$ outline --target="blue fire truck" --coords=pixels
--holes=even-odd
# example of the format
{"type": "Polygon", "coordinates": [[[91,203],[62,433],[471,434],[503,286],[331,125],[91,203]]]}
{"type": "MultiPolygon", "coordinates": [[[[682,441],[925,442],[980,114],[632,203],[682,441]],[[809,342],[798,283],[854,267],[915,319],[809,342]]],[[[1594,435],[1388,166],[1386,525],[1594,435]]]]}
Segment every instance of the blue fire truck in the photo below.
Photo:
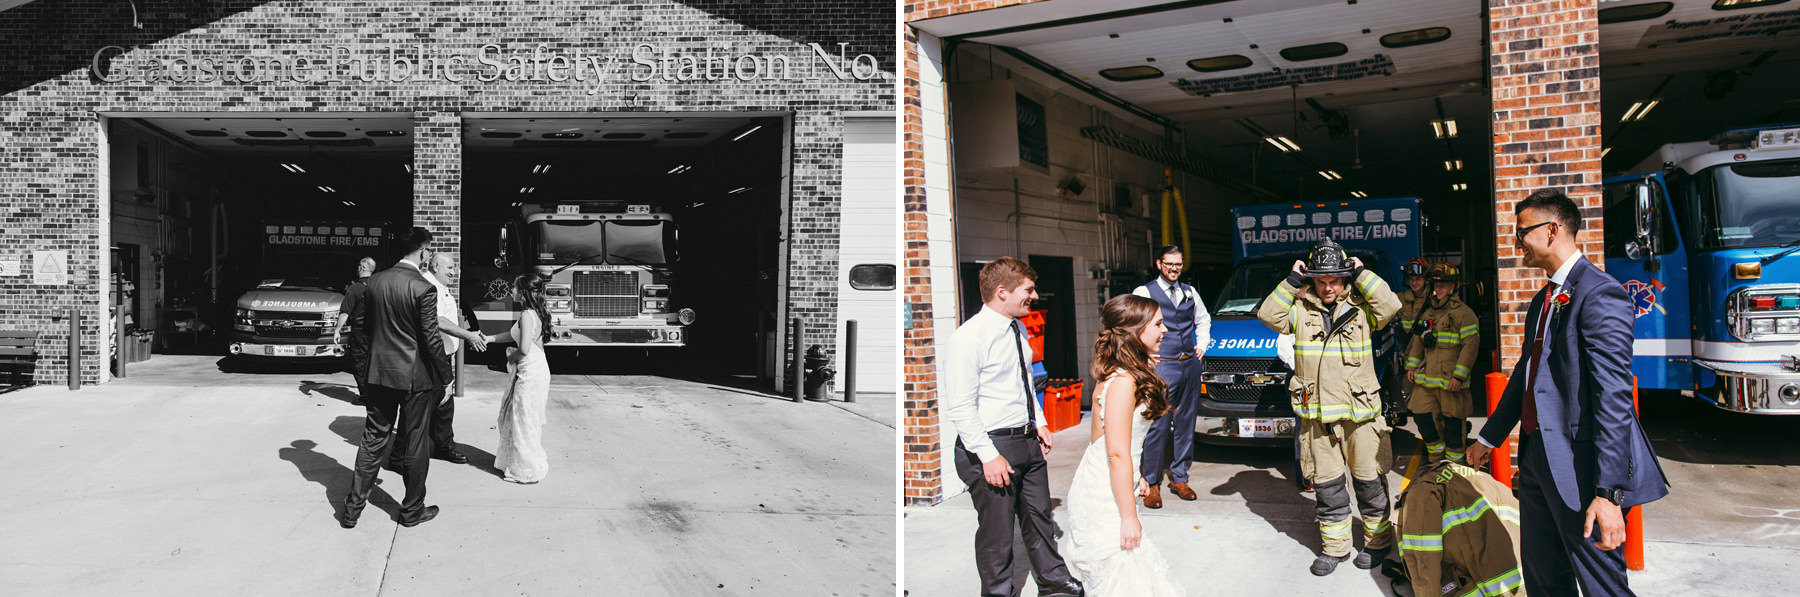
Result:
{"type": "Polygon", "coordinates": [[[1633,370],[1642,388],[1673,389],[1735,412],[1800,415],[1800,282],[1800,189],[1800,124],[1726,130],[1705,141],[1666,144],[1626,175],[1604,179],[1606,270],[1622,282],[1634,302],[1636,320],[1633,370]]]}
{"type": "MultiPolygon", "coordinates": [[[[1280,358],[1284,339],[1255,318],[1257,307],[1319,239],[1330,237],[1396,289],[1404,286],[1398,268],[1407,261],[1422,254],[1422,216],[1418,197],[1349,200],[1320,203],[1251,205],[1234,208],[1233,269],[1219,296],[1208,304],[1213,310],[1210,344],[1204,356],[1202,379],[1206,390],[1200,402],[1195,434],[1211,443],[1282,444],[1295,435],[1295,419],[1289,402],[1288,379],[1292,369],[1280,358]]],[[[1373,340],[1385,380],[1391,380],[1399,349],[1395,334],[1382,332],[1373,340]]]]}

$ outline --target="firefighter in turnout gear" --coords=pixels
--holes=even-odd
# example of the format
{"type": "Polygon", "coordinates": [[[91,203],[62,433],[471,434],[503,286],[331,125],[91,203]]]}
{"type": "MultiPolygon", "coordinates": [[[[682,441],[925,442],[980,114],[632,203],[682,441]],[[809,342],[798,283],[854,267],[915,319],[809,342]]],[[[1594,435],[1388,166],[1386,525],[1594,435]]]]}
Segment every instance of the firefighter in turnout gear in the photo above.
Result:
{"type": "Polygon", "coordinates": [[[1431,299],[1420,317],[1425,330],[1413,339],[1407,351],[1405,365],[1408,381],[1414,384],[1409,406],[1426,447],[1429,462],[1444,459],[1459,461],[1463,458],[1466,444],[1465,422],[1472,412],[1473,404],[1469,383],[1480,343],[1479,324],[1474,312],[1458,298],[1456,292],[1462,279],[1460,269],[1448,264],[1436,264],[1429,275],[1432,288],[1431,299]]]}
{"type": "Polygon", "coordinates": [[[1291,274],[1263,301],[1257,316],[1266,326],[1295,338],[1294,373],[1290,381],[1291,404],[1297,416],[1301,471],[1315,486],[1316,508],[1324,552],[1313,561],[1309,571],[1318,576],[1330,574],[1340,562],[1351,558],[1353,547],[1351,511],[1354,492],[1363,523],[1364,551],[1356,557],[1355,566],[1367,570],[1383,559],[1393,542],[1389,526],[1389,499],[1385,476],[1392,464],[1389,428],[1383,417],[1372,339],[1375,331],[1387,325],[1400,309],[1400,302],[1387,283],[1328,238],[1317,243],[1305,261],[1297,261],[1291,274]]]}
{"type": "Polygon", "coordinates": [[[1395,526],[1408,579],[1416,596],[1439,595],[1494,597],[1524,592],[1520,556],[1519,506],[1511,490],[1487,474],[1453,462],[1442,462],[1423,468],[1396,503],[1395,526]]]}
{"type": "MultiPolygon", "coordinates": [[[[1423,331],[1423,323],[1420,317],[1431,295],[1428,279],[1430,265],[1423,257],[1414,257],[1401,267],[1401,272],[1407,285],[1396,293],[1402,304],[1399,316],[1398,333],[1396,340],[1403,355],[1418,331],[1423,331]]],[[[1403,392],[1401,400],[1409,404],[1411,398],[1417,391],[1415,384],[1402,378],[1400,382],[1403,392]]],[[[1390,419],[1390,423],[1397,426],[1405,424],[1403,419],[1390,419]]]]}

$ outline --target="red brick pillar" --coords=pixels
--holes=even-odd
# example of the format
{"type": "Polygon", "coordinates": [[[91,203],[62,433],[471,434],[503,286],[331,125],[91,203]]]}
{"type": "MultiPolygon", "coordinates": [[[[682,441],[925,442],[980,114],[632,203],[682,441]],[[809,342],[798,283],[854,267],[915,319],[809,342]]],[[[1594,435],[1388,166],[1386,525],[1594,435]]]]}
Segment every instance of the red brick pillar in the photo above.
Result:
{"type": "Polygon", "coordinates": [[[1489,0],[1493,154],[1499,314],[1503,368],[1507,373],[1522,354],[1525,312],[1532,297],[1544,285],[1544,271],[1524,266],[1514,241],[1515,225],[1514,205],[1531,193],[1544,188],[1559,188],[1583,209],[1583,228],[1577,238],[1586,257],[1602,266],[1601,121],[1597,0],[1489,0]]]}
{"type": "Polygon", "coordinates": [[[926,235],[926,206],[923,122],[919,85],[919,65],[917,57],[917,36],[911,28],[906,28],[903,52],[903,138],[902,142],[903,210],[903,306],[911,323],[903,331],[903,411],[902,415],[904,504],[935,504],[943,499],[942,465],[937,437],[941,415],[936,398],[936,375],[929,250],[926,235]]]}

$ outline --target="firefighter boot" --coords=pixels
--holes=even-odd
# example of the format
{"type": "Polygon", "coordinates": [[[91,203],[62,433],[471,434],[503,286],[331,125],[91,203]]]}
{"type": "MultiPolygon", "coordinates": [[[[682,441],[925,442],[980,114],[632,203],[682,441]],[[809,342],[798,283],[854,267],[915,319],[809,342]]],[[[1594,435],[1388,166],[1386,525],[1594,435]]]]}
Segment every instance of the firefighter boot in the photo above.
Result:
{"type": "Polygon", "coordinates": [[[1352,542],[1351,498],[1346,476],[1325,480],[1315,480],[1316,513],[1322,540],[1322,554],[1315,559],[1308,570],[1316,576],[1324,576],[1332,573],[1339,563],[1351,559],[1354,553],[1352,542]]]}
{"type": "Polygon", "coordinates": [[[1444,458],[1445,446],[1444,441],[1438,430],[1438,424],[1434,415],[1430,413],[1419,413],[1415,412],[1412,417],[1418,430],[1418,434],[1426,450],[1425,464],[1432,464],[1444,458]]]}

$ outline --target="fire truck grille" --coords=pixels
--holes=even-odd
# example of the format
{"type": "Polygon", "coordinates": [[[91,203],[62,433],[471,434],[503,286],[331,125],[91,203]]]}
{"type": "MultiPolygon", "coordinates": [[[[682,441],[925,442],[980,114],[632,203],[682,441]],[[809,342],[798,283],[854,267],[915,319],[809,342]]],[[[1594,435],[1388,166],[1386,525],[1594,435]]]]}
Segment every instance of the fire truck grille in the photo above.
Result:
{"type": "MultiPolygon", "coordinates": [[[[1216,402],[1240,404],[1285,404],[1289,402],[1289,392],[1286,384],[1260,386],[1251,384],[1227,384],[1207,383],[1206,388],[1208,397],[1216,402]]],[[[1210,373],[1286,372],[1290,369],[1276,358],[1261,357],[1255,358],[1205,357],[1204,370],[1210,373]]]]}
{"type": "Polygon", "coordinates": [[[626,272],[606,271],[604,272],[577,272],[574,277],[573,291],[576,297],[610,296],[629,296],[635,298],[639,295],[637,272],[626,272]]]}
{"type": "Polygon", "coordinates": [[[1217,357],[1205,357],[1204,362],[1205,371],[1213,373],[1242,373],[1286,371],[1287,367],[1276,358],[1239,358],[1217,357]]]}
{"type": "Polygon", "coordinates": [[[1241,404],[1285,404],[1289,402],[1289,392],[1286,385],[1259,386],[1248,384],[1207,384],[1207,396],[1217,402],[1241,404]]]}
{"type": "Polygon", "coordinates": [[[576,317],[636,317],[640,312],[640,301],[637,296],[621,297],[616,296],[588,297],[577,296],[575,300],[574,311],[576,317]]]}

